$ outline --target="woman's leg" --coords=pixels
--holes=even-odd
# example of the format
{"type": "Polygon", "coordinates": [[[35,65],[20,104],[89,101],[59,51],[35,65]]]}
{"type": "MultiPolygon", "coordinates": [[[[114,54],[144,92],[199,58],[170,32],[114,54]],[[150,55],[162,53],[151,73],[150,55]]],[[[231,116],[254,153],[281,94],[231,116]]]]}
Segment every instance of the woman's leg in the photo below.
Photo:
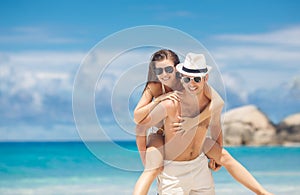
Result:
{"type": "Polygon", "coordinates": [[[206,138],[203,148],[204,152],[208,157],[213,159],[219,164],[225,167],[227,171],[231,174],[234,179],[255,193],[261,195],[271,195],[273,194],[269,192],[264,189],[258,182],[249,172],[248,170],[229,154],[228,151],[221,147],[213,140],[209,138],[206,138]]]}
{"type": "Polygon", "coordinates": [[[148,138],[149,140],[148,146],[146,151],[145,168],[143,172],[137,181],[134,190],[133,194],[136,195],[147,195],[148,192],[154,180],[162,170],[163,168],[163,150],[164,138],[162,135],[156,134],[150,134],[148,138]]]}

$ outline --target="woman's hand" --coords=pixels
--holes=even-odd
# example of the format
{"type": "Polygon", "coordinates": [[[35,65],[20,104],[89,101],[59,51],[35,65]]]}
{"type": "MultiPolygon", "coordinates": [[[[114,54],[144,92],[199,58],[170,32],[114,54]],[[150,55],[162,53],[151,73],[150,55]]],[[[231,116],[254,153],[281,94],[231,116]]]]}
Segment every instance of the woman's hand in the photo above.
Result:
{"type": "Polygon", "coordinates": [[[165,94],[160,95],[159,97],[155,98],[154,102],[158,103],[160,102],[168,99],[174,101],[180,102],[182,92],[176,91],[172,91],[174,92],[169,92],[165,94]]]}
{"type": "Polygon", "coordinates": [[[213,159],[210,159],[209,164],[209,169],[210,167],[213,171],[217,171],[220,170],[222,166],[216,163],[217,162],[213,159]]]}

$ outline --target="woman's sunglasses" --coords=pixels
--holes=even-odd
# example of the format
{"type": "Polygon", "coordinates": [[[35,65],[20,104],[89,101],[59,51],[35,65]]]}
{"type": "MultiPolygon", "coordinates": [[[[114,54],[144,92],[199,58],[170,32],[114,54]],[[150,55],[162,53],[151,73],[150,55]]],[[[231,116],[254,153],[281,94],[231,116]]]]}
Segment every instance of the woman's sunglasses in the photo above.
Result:
{"type": "Polygon", "coordinates": [[[172,73],[174,71],[174,67],[172,66],[168,66],[164,68],[155,68],[154,71],[156,75],[161,75],[163,72],[164,71],[167,73],[172,73]]]}
{"type": "Polygon", "coordinates": [[[185,83],[189,83],[192,79],[195,80],[193,81],[197,83],[201,82],[201,77],[191,77],[193,78],[188,77],[182,77],[182,79],[185,83]]]}

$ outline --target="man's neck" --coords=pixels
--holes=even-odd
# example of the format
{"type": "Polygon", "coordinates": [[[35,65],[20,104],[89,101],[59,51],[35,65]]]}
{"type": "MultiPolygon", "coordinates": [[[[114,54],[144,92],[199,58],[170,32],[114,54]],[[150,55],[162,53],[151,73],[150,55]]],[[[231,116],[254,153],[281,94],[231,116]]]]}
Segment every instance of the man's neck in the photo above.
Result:
{"type": "Polygon", "coordinates": [[[201,111],[206,107],[211,100],[210,98],[206,96],[204,89],[200,92],[197,94],[191,94],[187,91],[184,88],[183,93],[183,95],[182,100],[183,100],[185,104],[192,106],[195,108],[197,108],[201,111]]]}

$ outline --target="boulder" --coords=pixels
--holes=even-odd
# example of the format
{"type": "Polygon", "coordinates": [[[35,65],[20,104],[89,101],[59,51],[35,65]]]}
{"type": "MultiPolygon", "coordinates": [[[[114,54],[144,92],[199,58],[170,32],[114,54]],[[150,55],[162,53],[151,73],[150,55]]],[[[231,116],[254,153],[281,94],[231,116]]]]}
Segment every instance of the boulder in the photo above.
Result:
{"type": "Polygon", "coordinates": [[[289,116],[282,120],[277,127],[278,135],[281,144],[294,143],[300,143],[300,113],[298,113],[289,116]]]}
{"type": "Polygon", "coordinates": [[[256,106],[252,105],[247,105],[249,106],[245,106],[233,109],[227,112],[222,116],[223,124],[223,130],[224,136],[223,140],[225,145],[273,145],[279,143],[276,134],[276,129],[275,127],[265,114],[260,111],[256,106]]]}

